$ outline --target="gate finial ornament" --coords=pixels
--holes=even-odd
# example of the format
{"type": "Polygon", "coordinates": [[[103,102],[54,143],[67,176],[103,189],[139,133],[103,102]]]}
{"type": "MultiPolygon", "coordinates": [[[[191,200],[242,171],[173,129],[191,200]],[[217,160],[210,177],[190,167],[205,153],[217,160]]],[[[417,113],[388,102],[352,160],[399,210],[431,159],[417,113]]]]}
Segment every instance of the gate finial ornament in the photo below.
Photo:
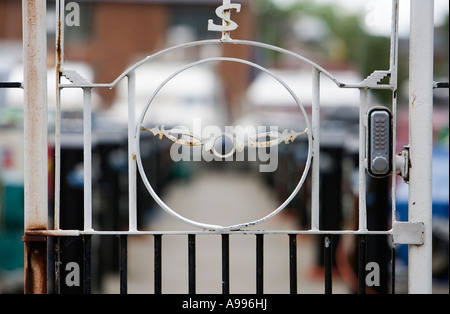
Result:
{"type": "Polygon", "coordinates": [[[212,19],[208,20],[208,31],[217,31],[222,32],[222,41],[231,40],[230,32],[238,28],[238,24],[231,20],[231,10],[234,9],[238,12],[240,12],[241,4],[231,3],[231,0],[223,0],[223,5],[218,7],[215,12],[218,17],[222,19],[222,25],[215,25],[212,19]]]}

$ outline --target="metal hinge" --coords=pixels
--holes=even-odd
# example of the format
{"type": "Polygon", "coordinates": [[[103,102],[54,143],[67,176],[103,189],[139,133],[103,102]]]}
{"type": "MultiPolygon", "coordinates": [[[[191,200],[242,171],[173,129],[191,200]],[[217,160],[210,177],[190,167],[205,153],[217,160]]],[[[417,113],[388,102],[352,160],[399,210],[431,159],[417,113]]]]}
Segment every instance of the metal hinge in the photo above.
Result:
{"type": "Polygon", "coordinates": [[[416,245],[420,245],[424,244],[424,223],[420,222],[416,223],[406,222],[394,222],[393,229],[393,236],[394,244],[403,244],[416,245]]]}

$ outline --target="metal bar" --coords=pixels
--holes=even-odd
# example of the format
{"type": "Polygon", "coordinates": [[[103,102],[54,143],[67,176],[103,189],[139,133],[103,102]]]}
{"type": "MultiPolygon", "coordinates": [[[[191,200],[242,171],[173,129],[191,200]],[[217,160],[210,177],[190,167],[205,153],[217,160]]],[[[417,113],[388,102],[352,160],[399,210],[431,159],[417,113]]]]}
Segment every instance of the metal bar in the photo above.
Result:
{"type": "MultiPolygon", "coordinates": [[[[365,231],[355,230],[264,230],[266,231],[258,230],[226,230],[226,232],[221,230],[210,230],[188,231],[167,231],[163,233],[166,235],[186,235],[190,234],[201,235],[235,234],[247,235],[250,234],[273,234],[284,235],[288,234],[307,235],[341,235],[345,234],[350,235],[366,234],[371,235],[393,235],[393,229],[388,230],[375,230],[373,231],[369,230],[365,231]]],[[[98,235],[150,235],[161,234],[161,231],[137,231],[133,232],[127,231],[103,231],[93,230],[89,231],[73,230],[46,230],[42,231],[38,230],[36,231],[30,231],[29,234],[52,236],[78,236],[83,234],[98,235]]]]}
{"type": "Polygon", "coordinates": [[[92,114],[91,105],[91,88],[83,88],[84,98],[83,114],[84,132],[84,145],[83,149],[84,167],[84,230],[92,230],[92,121],[91,112],[92,114]]]}
{"type": "Polygon", "coordinates": [[[92,236],[90,235],[83,235],[83,267],[84,271],[83,286],[83,290],[84,294],[91,294],[91,284],[92,280],[91,271],[91,250],[92,236]]]}
{"type": "Polygon", "coordinates": [[[408,206],[409,212],[409,222],[413,223],[420,222],[424,223],[424,243],[420,245],[409,245],[408,272],[409,272],[408,283],[409,293],[432,293],[432,156],[433,134],[433,90],[434,16],[434,1],[411,0],[410,48],[409,109],[410,161],[412,166],[409,170],[409,181],[410,185],[408,206]]]}
{"type": "Polygon", "coordinates": [[[129,187],[129,231],[137,231],[137,176],[135,145],[136,139],[135,133],[136,126],[135,92],[136,92],[136,81],[135,72],[133,71],[128,74],[128,155],[129,165],[128,169],[129,187]]]}
{"type": "Polygon", "coordinates": [[[46,12],[46,0],[24,1],[22,3],[23,43],[24,51],[23,55],[24,69],[24,189],[25,220],[24,224],[25,234],[23,238],[25,250],[24,269],[24,283],[25,293],[47,293],[47,246],[46,237],[31,237],[26,234],[28,230],[48,230],[48,151],[47,128],[47,61],[46,12]]]}
{"type": "Polygon", "coordinates": [[[120,294],[127,294],[128,291],[127,280],[127,236],[125,235],[121,235],[120,237],[119,235],[120,247],[120,294]]]}
{"type": "Polygon", "coordinates": [[[399,5],[399,0],[392,0],[392,6],[391,27],[391,31],[390,54],[390,74],[391,72],[390,81],[390,85],[396,89],[397,85],[398,67],[397,68],[398,60],[398,39],[399,5]]]}
{"type": "Polygon", "coordinates": [[[332,294],[332,239],[331,235],[326,235],[324,238],[324,256],[325,286],[325,294],[332,294]]]}
{"type": "Polygon", "coordinates": [[[313,150],[313,158],[311,180],[311,187],[312,191],[311,198],[311,230],[319,230],[320,196],[320,74],[319,70],[314,67],[312,73],[312,126],[313,150]]]}
{"type": "MultiPolygon", "coordinates": [[[[392,121],[392,126],[393,134],[391,138],[392,140],[392,155],[393,169],[397,169],[397,161],[395,148],[397,144],[396,136],[397,128],[397,120],[398,90],[397,92],[398,84],[398,46],[399,42],[398,38],[399,18],[399,0],[392,0],[391,34],[390,69],[391,74],[390,79],[390,83],[393,87],[392,94],[392,112],[393,116],[392,121]]],[[[395,175],[391,175],[391,197],[392,201],[391,208],[391,223],[393,226],[397,216],[396,213],[396,191],[397,179],[395,175]]]]}
{"type": "Polygon", "coordinates": [[[47,208],[48,204],[47,195],[48,158],[47,123],[47,74],[46,67],[47,63],[46,56],[46,0],[38,0],[34,1],[23,1],[23,16],[24,66],[24,138],[25,212],[25,230],[47,230],[47,208]]]}
{"type": "Polygon", "coordinates": [[[435,82],[434,84],[434,88],[449,88],[449,82],[435,82]]]}
{"type": "Polygon", "coordinates": [[[54,289],[54,293],[59,295],[61,291],[60,287],[61,271],[61,249],[60,251],[61,245],[61,237],[57,236],[55,240],[54,252],[55,264],[55,268],[54,289]]]}
{"type": "Polygon", "coordinates": [[[54,184],[55,193],[54,194],[54,229],[57,230],[60,228],[60,194],[61,178],[60,180],[61,172],[61,145],[60,141],[61,137],[61,74],[62,64],[64,59],[63,55],[64,47],[64,0],[56,0],[56,12],[57,16],[56,21],[57,26],[55,47],[56,81],[56,100],[55,131],[55,143],[54,152],[55,156],[54,167],[55,171],[54,184]]]}
{"type": "Polygon", "coordinates": [[[289,246],[290,274],[290,293],[293,294],[297,294],[297,235],[295,234],[289,234],[289,246]]]}
{"type": "Polygon", "coordinates": [[[54,152],[55,156],[54,165],[54,214],[53,221],[55,230],[60,230],[60,205],[61,169],[61,144],[60,140],[61,136],[61,91],[58,87],[57,91],[56,100],[55,130],[55,143],[54,152]]]}
{"type": "Polygon", "coordinates": [[[365,269],[367,262],[366,254],[367,250],[366,248],[367,240],[367,235],[359,235],[358,238],[358,293],[361,294],[365,294],[366,292],[365,275],[366,271],[365,269]]]}
{"type": "Polygon", "coordinates": [[[256,237],[256,294],[263,294],[264,286],[263,278],[264,276],[264,234],[257,234],[256,237]]]}
{"type": "Polygon", "coordinates": [[[360,91],[360,106],[359,129],[359,211],[359,225],[358,223],[359,229],[357,230],[366,231],[367,229],[367,219],[366,196],[366,169],[367,165],[366,156],[366,135],[367,119],[366,119],[368,103],[368,89],[362,88],[360,91]]]}
{"type": "Polygon", "coordinates": [[[394,242],[392,245],[391,258],[391,293],[394,294],[395,294],[395,286],[396,276],[395,272],[396,272],[395,266],[396,262],[396,250],[394,242]]]}
{"type": "Polygon", "coordinates": [[[154,287],[154,293],[157,294],[161,294],[162,292],[162,235],[160,234],[156,234],[158,235],[154,235],[154,287]]]}
{"type": "Polygon", "coordinates": [[[64,29],[65,23],[65,0],[56,0],[56,12],[57,16],[56,21],[57,25],[56,36],[56,64],[57,74],[59,75],[60,71],[62,70],[62,66],[65,59],[64,52],[64,37],[65,33],[64,29]]]}
{"type": "Polygon", "coordinates": [[[20,82],[0,82],[0,88],[22,88],[22,83],[20,82]]]}
{"type": "Polygon", "coordinates": [[[192,234],[189,234],[188,237],[188,284],[189,294],[195,294],[196,292],[196,236],[192,234]]]}
{"type": "Polygon", "coordinates": [[[230,292],[230,284],[229,259],[230,261],[229,252],[229,234],[222,234],[221,239],[222,237],[222,293],[225,294],[229,294],[230,292]]]}

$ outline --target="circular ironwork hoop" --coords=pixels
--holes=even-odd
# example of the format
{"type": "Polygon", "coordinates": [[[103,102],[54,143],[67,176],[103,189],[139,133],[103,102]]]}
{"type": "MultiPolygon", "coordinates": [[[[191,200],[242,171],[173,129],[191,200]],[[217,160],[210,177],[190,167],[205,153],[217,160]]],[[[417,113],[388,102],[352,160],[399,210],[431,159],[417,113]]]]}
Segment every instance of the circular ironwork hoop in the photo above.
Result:
{"type": "Polygon", "coordinates": [[[312,157],[312,141],[311,126],[306,112],[298,97],[294,92],[281,78],[271,71],[255,63],[242,59],[226,57],[215,57],[200,60],[189,64],[182,67],[173,73],[162,82],[155,90],[143,110],[136,126],[135,136],[136,140],[136,159],[139,172],[145,186],[153,198],[161,208],[174,217],[190,225],[207,230],[218,231],[229,231],[238,230],[262,223],[270,219],[284,209],[298,193],[305,181],[311,165],[312,157]],[[140,149],[140,139],[141,127],[148,110],[156,96],[165,85],[176,76],[185,71],[193,67],[210,62],[215,62],[222,61],[242,63],[260,70],[271,76],[285,88],[293,98],[299,107],[305,120],[307,128],[308,144],[308,154],[306,164],[301,177],[295,188],[288,198],[277,208],[266,216],[256,220],[228,226],[222,226],[199,222],[187,218],[181,215],[172,209],[157,195],[149,181],[142,163],[140,149]]]}

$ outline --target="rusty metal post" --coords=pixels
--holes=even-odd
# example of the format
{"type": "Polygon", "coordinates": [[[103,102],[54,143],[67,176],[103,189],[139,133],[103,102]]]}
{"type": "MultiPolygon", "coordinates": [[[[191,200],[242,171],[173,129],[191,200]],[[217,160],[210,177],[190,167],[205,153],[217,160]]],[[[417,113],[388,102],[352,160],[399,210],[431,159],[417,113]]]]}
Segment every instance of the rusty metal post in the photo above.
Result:
{"type": "Polygon", "coordinates": [[[24,83],[24,183],[25,220],[24,222],[25,234],[23,238],[25,248],[24,269],[25,282],[24,293],[47,293],[47,246],[46,237],[38,234],[47,229],[48,217],[48,166],[47,115],[47,52],[46,23],[46,0],[22,0],[23,15],[24,83]]]}

